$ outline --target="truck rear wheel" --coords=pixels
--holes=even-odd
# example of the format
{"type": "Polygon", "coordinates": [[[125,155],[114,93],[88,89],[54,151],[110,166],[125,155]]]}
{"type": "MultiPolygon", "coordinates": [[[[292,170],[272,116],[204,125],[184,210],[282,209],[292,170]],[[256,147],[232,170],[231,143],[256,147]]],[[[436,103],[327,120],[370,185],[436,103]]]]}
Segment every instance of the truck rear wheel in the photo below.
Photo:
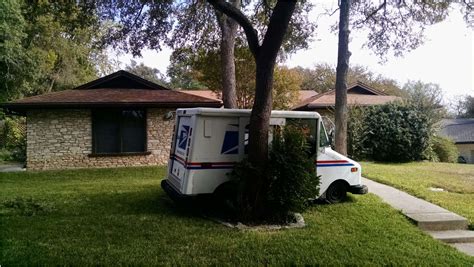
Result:
{"type": "Polygon", "coordinates": [[[236,204],[237,198],[237,184],[236,184],[232,182],[228,182],[224,184],[223,184],[216,189],[213,195],[214,197],[215,203],[219,209],[228,210],[235,210],[236,208],[237,202],[236,204]]]}
{"type": "Polygon", "coordinates": [[[340,181],[336,181],[330,185],[326,192],[326,196],[325,199],[330,203],[338,203],[342,202],[346,199],[347,195],[347,186],[344,182],[340,181]]]}

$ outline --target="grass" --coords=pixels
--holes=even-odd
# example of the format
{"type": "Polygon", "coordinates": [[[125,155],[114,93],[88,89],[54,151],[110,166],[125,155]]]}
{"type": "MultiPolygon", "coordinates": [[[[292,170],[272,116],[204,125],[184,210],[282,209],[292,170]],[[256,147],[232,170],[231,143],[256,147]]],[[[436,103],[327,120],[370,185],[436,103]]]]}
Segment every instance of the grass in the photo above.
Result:
{"type": "Polygon", "coordinates": [[[335,205],[316,205],[304,214],[308,226],[302,229],[274,231],[241,231],[229,228],[176,208],[160,188],[159,183],[164,174],[164,168],[135,168],[9,173],[0,173],[0,222],[0,265],[110,265],[120,264],[161,265],[265,265],[311,264],[352,265],[447,265],[470,266],[474,265],[474,258],[469,257],[442,243],[434,240],[417,229],[399,213],[383,203],[375,195],[354,196],[346,203],[335,205]]]}
{"type": "Polygon", "coordinates": [[[421,198],[457,213],[467,218],[470,222],[472,228],[474,225],[474,165],[448,163],[416,162],[415,163],[393,164],[367,163],[362,163],[363,175],[366,177],[379,182],[393,186],[421,198]],[[445,190],[441,192],[430,191],[430,187],[441,188],[445,190]]]}

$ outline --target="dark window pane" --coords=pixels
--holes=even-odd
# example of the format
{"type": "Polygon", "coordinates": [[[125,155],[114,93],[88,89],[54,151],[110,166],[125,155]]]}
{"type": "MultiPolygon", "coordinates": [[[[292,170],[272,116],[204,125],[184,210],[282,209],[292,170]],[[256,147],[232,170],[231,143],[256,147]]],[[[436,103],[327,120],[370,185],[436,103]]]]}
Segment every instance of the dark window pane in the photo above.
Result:
{"type": "Polygon", "coordinates": [[[145,151],[145,138],[146,140],[145,131],[145,120],[144,111],[138,110],[123,110],[122,113],[122,152],[141,152],[145,151]]]}
{"type": "Polygon", "coordinates": [[[95,153],[116,153],[120,152],[120,138],[119,134],[120,128],[120,118],[118,112],[104,111],[95,112],[93,120],[94,124],[93,127],[94,133],[95,153]]]}
{"type": "Polygon", "coordinates": [[[97,110],[92,113],[94,144],[94,148],[93,149],[95,153],[109,153],[132,152],[144,152],[146,148],[146,125],[145,110],[97,110]]]}

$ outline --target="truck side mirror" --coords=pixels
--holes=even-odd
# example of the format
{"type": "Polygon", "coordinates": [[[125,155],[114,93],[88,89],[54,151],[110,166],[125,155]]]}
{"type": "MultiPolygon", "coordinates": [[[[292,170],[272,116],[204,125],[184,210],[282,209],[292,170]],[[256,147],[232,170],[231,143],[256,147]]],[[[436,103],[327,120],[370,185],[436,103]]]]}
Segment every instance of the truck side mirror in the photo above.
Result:
{"type": "Polygon", "coordinates": [[[330,145],[332,146],[334,137],[334,129],[331,129],[328,134],[328,137],[330,145]]]}

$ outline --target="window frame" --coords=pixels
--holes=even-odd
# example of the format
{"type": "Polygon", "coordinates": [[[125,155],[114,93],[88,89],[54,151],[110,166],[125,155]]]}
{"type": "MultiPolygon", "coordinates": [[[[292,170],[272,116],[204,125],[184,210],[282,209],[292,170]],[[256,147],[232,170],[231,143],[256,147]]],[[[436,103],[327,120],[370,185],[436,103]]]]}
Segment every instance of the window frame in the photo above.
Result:
{"type": "Polygon", "coordinates": [[[91,140],[92,144],[90,157],[120,156],[139,155],[148,155],[152,153],[148,149],[148,109],[144,108],[104,108],[100,109],[91,109],[91,140]],[[144,125],[143,129],[144,133],[144,151],[128,152],[123,152],[122,141],[123,137],[122,133],[123,123],[123,117],[120,118],[119,123],[120,152],[97,152],[97,146],[96,144],[97,140],[96,133],[97,121],[96,114],[100,112],[120,112],[131,110],[143,111],[143,117],[144,125]]]}

